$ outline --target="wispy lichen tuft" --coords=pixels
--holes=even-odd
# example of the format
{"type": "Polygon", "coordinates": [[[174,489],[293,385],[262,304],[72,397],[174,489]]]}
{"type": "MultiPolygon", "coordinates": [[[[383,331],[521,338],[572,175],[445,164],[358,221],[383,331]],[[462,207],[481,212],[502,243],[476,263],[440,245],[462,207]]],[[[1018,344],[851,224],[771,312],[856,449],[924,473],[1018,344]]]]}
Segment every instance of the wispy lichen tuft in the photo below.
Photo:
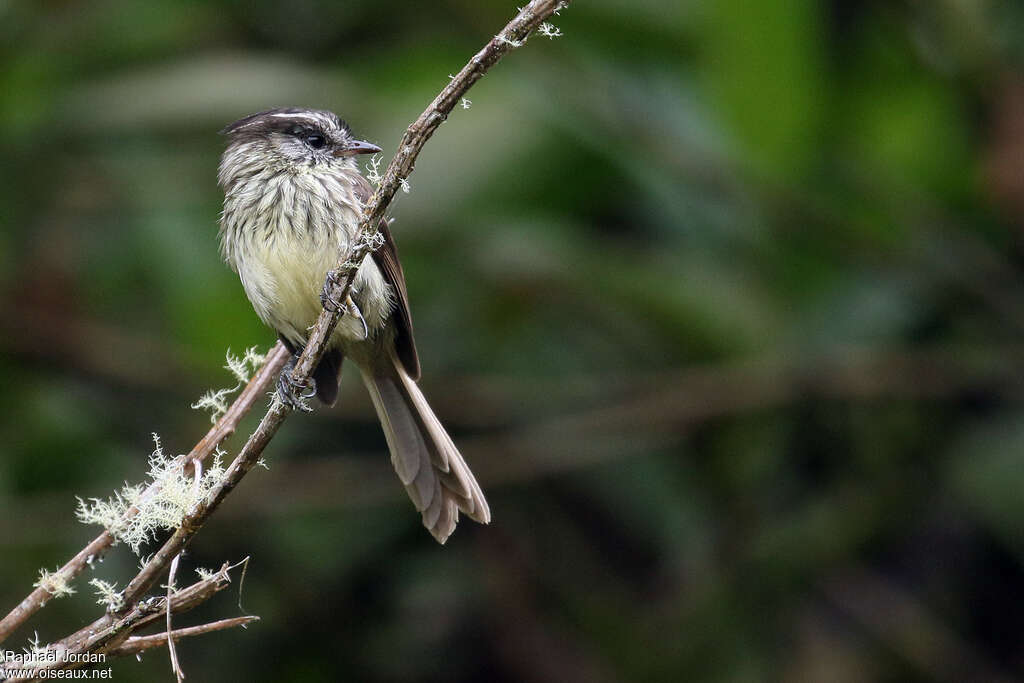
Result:
{"type": "Polygon", "coordinates": [[[506,36],[503,34],[499,34],[494,37],[501,43],[506,44],[514,48],[521,47],[525,42],[525,40],[515,40],[506,36]]]}
{"type": "Polygon", "coordinates": [[[226,413],[228,408],[227,399],[236,389],[226,388],[215,390],[210,390],[201,396],[195,403],[191,404],[192,409],[209,411],[211,416],[211,422],[215,423],[226,413]]]}
{"type": "Polygon", "coordinates": [[[266,361],[266,354],[262,354],[257,351],[256,347],[251,347],[246,349],[242,357],[238,358],[232,355],[229,348],[226,354],[226,363],[225,368],[232,372],[240,384],[248,383],[252,374],[266,361]]]}
{"type": "Polygon", "coordinates": [[[48,646],[42,644],[39,634],[35,631],[33,637],[28,640],[28,646],[22,648],[22,652],[25,656],[25,661],[29,661],[42,662],[47,660],[45,659],[48,646]]]}
{"type": "Polygon", "coordinates": [[[245,350],[244,354],[240,357],[233,356],[229,348],[226,354],[226,362],[225,369],[229,370],[238,382],[234,387],[210,390],[201,396],[196,402],[191,405],[193,409],[210,411],[211,422],[215,423],[227,412],[228,404],[227,398],[236,392],[249,381],[252,373],[264,363],[266,356],[258,352],[254,346],[245,350]]]}
{"type": "Polygon", "coordinates": [[[382,178],[379,171],[382,160],[382,156],[379,154],[374,154],[367,162],[366,171],[367,169],[366,178],[376,186],[380,184],[382,178]]]}
{"type": "Polygon", "coordinates": [[[547,37],[552,40],[563,35],[560,29],[552,24],[544,21],[537,29],[538,34],[547,37]]]}
{"type": "Polygon", "coordinates": [[[207,581],[215,577],[219,573],[218,571],[205,568],[201,567],[196,567],[195,570],[196,574],[199,576],[200,580],[207,581]]]}
{"type": "Polygon", "coordinates": [[[107,500],[92,498],[89,503],[80,498],[76,515],[82,523],[103,525],[117,540],[126,543],[137,556],[143,544],[155,537],[157,531],[177,529],[186,514],[207,496],[220,481],[224,474],[223,451],[217,450],[212,462],[203,472],[199,482],[185,475],[182,465],[173,457],[165,455],[158,437],[154,434],[155,449],[149,459],[149,473],[152,488],[149,496],[143,497],[144,485],[126,485],[107,500]],[[138,512],[130,516],[126,514],[132,506],[138,507],[138,512]]]}
{"type": "Polygon", "coordinates": [[[108,608],[110,610],[119,610],[123,605],[123,593],[117,589],[115,584],[101,579],[93,579],[88,582],[96,589],[96,592],[98,596],[97,603],[108,608]]]}
{"type": "Polygon", "coordinates": [[[75,589],[68,583],[68,578],[62,571],[51,572],[45,568],[40,570],[38,579],[32,586],[43,589],[55,598],[64,597],[75,593],[75,589]]]}
{"type": "Polygon", "coordinates": [[[361,236],[362,243],[368,251],[375,251],[383,246],[385,242],[384,235],[378,231],[371,232],[364,232],[361,236]]]}

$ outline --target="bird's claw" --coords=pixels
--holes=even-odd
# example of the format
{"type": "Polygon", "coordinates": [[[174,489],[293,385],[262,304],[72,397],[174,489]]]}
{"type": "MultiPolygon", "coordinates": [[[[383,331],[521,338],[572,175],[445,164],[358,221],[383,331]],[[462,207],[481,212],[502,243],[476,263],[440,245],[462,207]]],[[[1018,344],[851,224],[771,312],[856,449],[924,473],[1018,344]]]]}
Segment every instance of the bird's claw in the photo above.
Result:
{"type": "Polygon", "coordinates": [[[341,273],[333,269],[327,272],[324,286],[320,296],[320,300],[323,308],[331,313],[341,312],[343,315],[346,311],[346,304],[338,301],[332,298],[330,293],[332,289],[341,284],[341,273]]]}
{"type": "Polygon", "coordinates": [[[286,364],[279,375],[277,387],[277,395],[282,402],[293,410],[297,409],[307,412],[313,412],[308,403],[308,399],[316,395],[316,382],[311,377],[302,382],[296,381],[292,374],[296,360],[293,356],[286,364]]]}
{"type": "MultiPolygon", "coordinates": [[[[330,313],[349,314],[355,316],[363,326],[363,340],[369,337],[368,326],[359,308],[352,299],[351,294],[347,295],[344,302],[340,302],[331,297],[331,290],[341,283],[341,272],[331,269],[326,275],[325,283],[320,296],[321,306],[330,313]]],[[[355,291],[354,287],[349,291],[355,291]]]]}
{"type": "MultiPolygon", "coordinates": [[[[342,303],[331,297],[331,290],[341,283],[341,274],[336,269],[327,272],[325,283],[320,298],[322,307],[330,313],[341,313],[341,315],[353,315],[363,326],[363,340],[369,337],[368,326],[359,308],[352,298],[350,293],[342,303]]],[[[353,287],[350,291],[355,291],[353,287]]]]}

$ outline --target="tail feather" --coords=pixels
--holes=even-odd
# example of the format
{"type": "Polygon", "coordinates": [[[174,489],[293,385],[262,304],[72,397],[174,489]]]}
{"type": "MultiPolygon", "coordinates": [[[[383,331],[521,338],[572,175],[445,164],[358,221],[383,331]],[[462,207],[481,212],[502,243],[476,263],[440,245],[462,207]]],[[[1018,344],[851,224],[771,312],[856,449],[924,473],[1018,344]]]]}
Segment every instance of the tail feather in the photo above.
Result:
{"type": "Polygon", "coordinates": [[[392,462],[417,510],[421,512],[424,526],[443,544],[455,528],[460,511],[478,522],[490,522],[490,511],[482,491],[461,455],[433,412],[419,388],[397,360],[392,358],[393,364],[383,372],[363,371],[363,377],[380,419],[391,454],[392,462]]]}
{"type": "Polygon", "coordinates": [[[344,357],[341,351],[337,349],[330,349],[324,353],[319,364],[313,373],[317,397],[322,403],[328,406],[333,406],[337,400],[342,366],[344,357]]]}

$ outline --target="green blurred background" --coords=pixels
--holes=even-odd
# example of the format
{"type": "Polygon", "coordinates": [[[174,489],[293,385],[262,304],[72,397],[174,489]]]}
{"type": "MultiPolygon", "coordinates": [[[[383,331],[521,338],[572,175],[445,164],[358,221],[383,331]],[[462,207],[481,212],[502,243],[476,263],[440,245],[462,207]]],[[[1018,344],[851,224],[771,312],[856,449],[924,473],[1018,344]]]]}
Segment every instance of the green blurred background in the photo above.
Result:
{"type": "MultiPolygon", "coordinates": [[[[185,568],[251,557],[242,599],[261,624],[182,643],[178,651],[189,681],[992,681],[1024,678],[1024,344],[1024,6],[995,0],[579,1],[555,20],[564,38],[535,37],[476,86],[427,147],[391,213],[409,284],[426,392],[488,492],[495,521],[486,528],[464,521],[443,549],[427,534],[393,473],[370,403],[356,376],[346,372],[339,408],[290,418],[267,452],[270,471],[255,470],[195,540],[185,568]]],[[[0,1],[0,318],[0,612],[17,604],[43,567],[55,569],[98,532],[73,521],[74,496],[103,496],[143,475],[154,431],[170,453],[186,452],[209,425],[189,404],[207,389],[230,385],[223,353],[273,343],[217,252],[219,127],[247,113],[283,104],[333,109],[389,156],[405,128],[465,61],[513,15],[515,2],[245,1],[0,1]]],[[[5,647],[59,638],[100,613],[83,576],[75,596],[52,603],[5,647]]],[[[172,681],[165,651],[114,663],[118,681],[172,681]]],[[[118,546],[92,574],[124,585],[138,559],[118,546]]],[[[225,593],[177,625],[238,615],[237,596],[225,593]]]]}

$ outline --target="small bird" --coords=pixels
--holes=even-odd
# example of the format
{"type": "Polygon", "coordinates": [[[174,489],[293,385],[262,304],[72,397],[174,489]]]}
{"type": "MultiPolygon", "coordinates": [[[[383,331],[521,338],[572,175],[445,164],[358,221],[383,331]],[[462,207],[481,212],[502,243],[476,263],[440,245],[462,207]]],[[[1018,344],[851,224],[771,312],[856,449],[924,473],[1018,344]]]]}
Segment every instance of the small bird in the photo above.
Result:
{"type": "Polygon", "coordinates": [[[396,471],[431,534],[443,544],[456,526],[459,511],[482,524],[490,522],[490,511],[480,486],[418,387],[420,370],[403,271],[386,221],[379,224],[383,243],[361,262],[346,302],[329,302],[321,292],[328,272],[356,235],[361,209],[374,190],[357,168],[356,155],[381,152],[378,146],[354,138],[347,124],[331,111],[284,108],[258,112],[232,123],[221,131],[229,139],[219,167],[218,181],[225,194],[220,233],[222,255],[238,276],[259,318],[275,330],[292,355],[278,382],[278,396],[295,407],[314,394],[324,404],[333,405],[337,398],[342,363],[346,357],[357,365],[378,414],[396,471]],[[305,394],[291,379],[291,371],[322,308],[334,304],[344,311],[305,394]]]}

